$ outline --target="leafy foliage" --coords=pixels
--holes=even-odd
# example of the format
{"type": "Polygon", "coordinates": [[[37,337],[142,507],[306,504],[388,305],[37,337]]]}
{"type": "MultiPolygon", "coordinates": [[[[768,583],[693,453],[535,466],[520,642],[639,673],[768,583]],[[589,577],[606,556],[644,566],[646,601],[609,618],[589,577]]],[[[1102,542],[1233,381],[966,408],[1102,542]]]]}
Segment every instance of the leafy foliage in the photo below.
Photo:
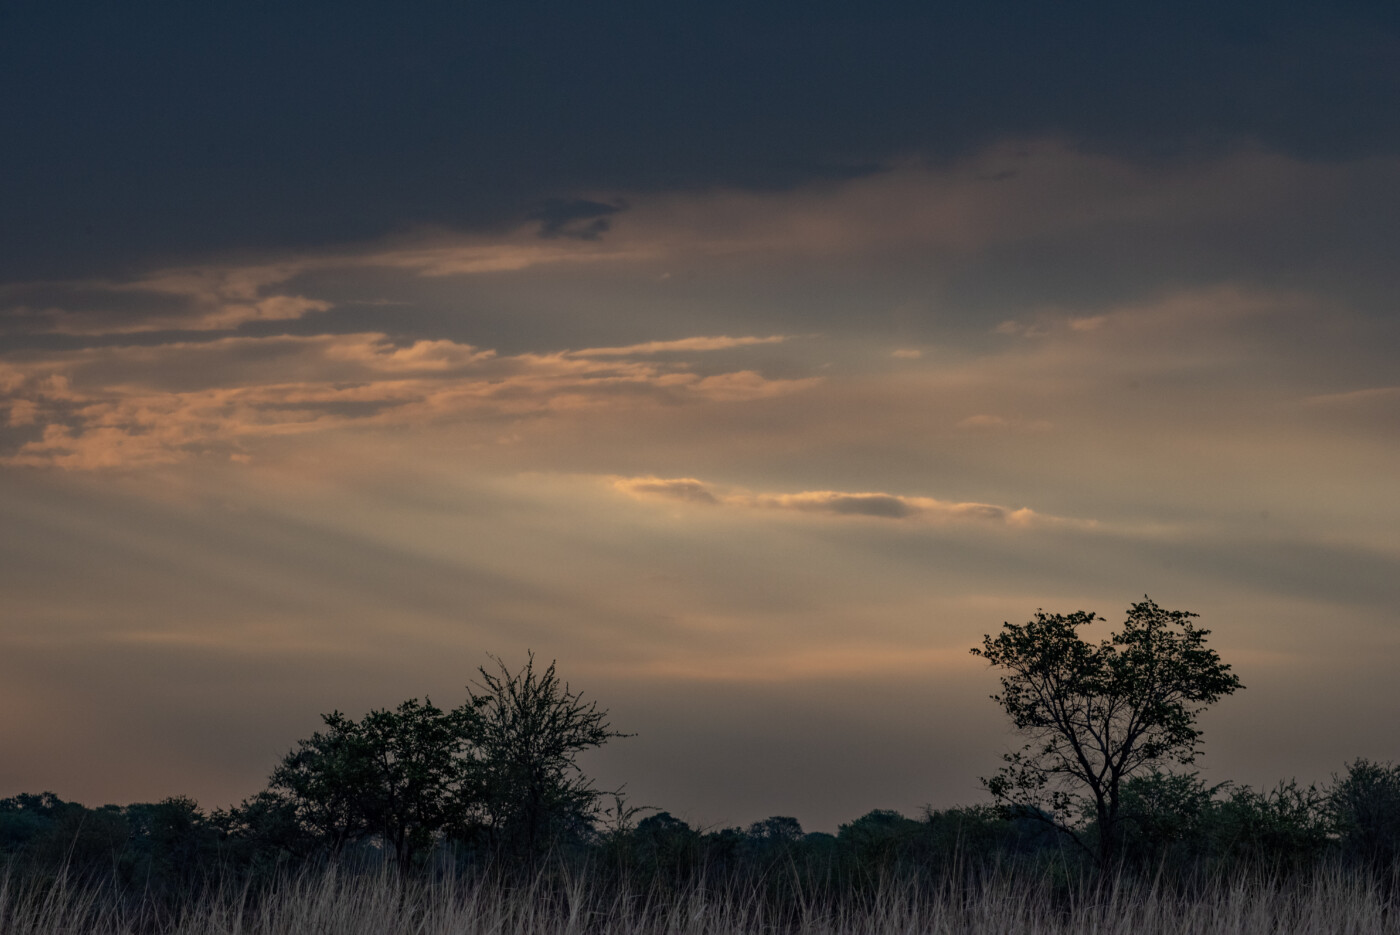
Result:
{"type": "Polygon", "coordinates": [[[1324,795],[1312,786],[1303,787],[1291,780],[1280,783],[1265,793],[1245,787],[1231,787],[1225,799],[1217,806],[1211,829],[1217,854],[1235,864],[1268,866],[1276,870],[1300,869],[1314,864],[1328,848],[1330,828],[1327,821],[1324,795]]]}
{"type": "Polygon", "coordinates": [[[1215,795],[1229,784],[1208,787],[1195,773],[1176,773],[1153,769],[1125,780],[1121,793],[1122,844],[1125,856],[1141,864],[1154,865],[1170,860],[1181,861],[1197,857],[1209,849],[1206,840],[1214,817],[1215,795]]]}
{"type": "Polygon", "coordinates": [[[583,841],[593,830],[601,796],[576,764],[577,754],[623,735],[610,729],[606,713],[561,682],[552,663],[539,672],[532,657],[515,673],[497,659],[498,672],[482,668],[463,705],[446,711],[425,700],[409,699],[394,709],[372,710],[358,721],[337,711],[322,717],[325,729],[298,743],[272,772],[267,790],[215,818],[231,837],[255,837],[284,857],[303,858],[318,853],[338,858],[352,845],[376,844],[390,854],[399,868],[414,868],[438,842],[450,839],[480,846],[498,857],[532,859],[565,841],[583,841]]]}
{"type": "Polygon", "coordinates": [[[1334,777],[1328,797],[1329,817],[1346,856],[1375,867],[1388,869],[1400,865],[1400,765],[1375,763],[1364,759],[1358,759],[1347,766],[1346,776],[1334,777]]]}
{"type": "Polygon", "coordinates": [[[1146,598],[1130,607],[1123,629],[1094,645],[1081,638],[1079,629],[1101,619],[1087,610],[1064,615],[1039,612],[1025,625],[1006,624],[995,638],[988,634],[973,653],[1002,669],[1000,694],[992,696],[1029,740],[1020,751],[1005,755],[1006,765],[984,785],[1008,814],[1040,815],[1094,854],[1102,865],[1114,859],[1120,829],[1122,784],[1131,775],[1162,762],[1192,763],[1199,752],[1198,714],[1206,707],[1243,686],[1205,643],[1209,631],[1193,626],[1190,612],[1165,610],[1146,598]],[[1084,834],[1083,814],[1091,814],[1096,833],[1091,839],[1084,834]]]}
{"type": "Polygon", "coordinates": [[[373,710],[358,722],[337,711],[322,717],[327,729],[300,743],[272,773],[269,788],[275,803],[278,796],[293,806],[296,821],[306,833],[325,841],[337,853],[347,842],[372,835],[383,841],[401,867],[411,866],[445,828],[462,820],[461,809],[474,795],[476,762],[469,741],[470,711],[444,711],[429,702],[412,699],[391,710],[373,710]]]}

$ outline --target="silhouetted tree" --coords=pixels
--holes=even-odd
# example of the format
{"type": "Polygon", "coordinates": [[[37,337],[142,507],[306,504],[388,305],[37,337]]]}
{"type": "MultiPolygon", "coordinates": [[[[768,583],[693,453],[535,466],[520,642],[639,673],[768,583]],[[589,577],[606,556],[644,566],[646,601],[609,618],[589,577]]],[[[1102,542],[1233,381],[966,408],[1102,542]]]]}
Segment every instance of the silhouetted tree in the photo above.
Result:
{"type": "Polygon", "coordinates": [[[1203,708],[1243,686],[1205,641],[1208,631],[1193,626],[1190,612],[1164,610],[1148,599],[1130,606],[1124,628],[1095,645],[1080,638],[1079,629],[1103,618],[1082,610],[1066,615],[1039,612],[1025,625],[1006,624],[995,638],[988,634],[973,652],[1001,670],[1002,693],[992,696],[1029,740],[1020,751],[1005,755],[1006,765],[984,784],[1006,813],[1031,815],[1052,823],[1106,866],[1116,857],[1123,782],[1137,771],[1168,761],[1189,765],[1199,753],[1196,720],[1203,708]],[[1080,816],[1092,814],[1094,836],[1090,840],[1080,816]]]}
{"type": "Polygon", "coordinates": [[[641,819],[634,827],[614,832],[599,842],[602,859],[636,884],[652,892],[681,885],[686,878],[698,872],[703,863],[703,847],[701,834],[684,821],[663,810],[641,819]]]}
{"type": "Polygon", "coordinates": [[[220,858],[218,829],[193,799],[183,796],[173,796],[155,803],[135,803],[122,809],[130,835],[120,856],[119,864],[131,884],[140,886],[148,893],[177,901],[187,896],[212,878],[220,858]]]}
{"type": "Polygon", "coordinates": [[[673,816],[668,812],[662,811],[641,820],[632,834],[643,861],[657,868],[673,869],[684,864],[696,865],[700,834],[686,822],[673,816]]]}
{"type": "Polygon", "coordinates": [[[1386,869],[1400,864],[1400,766],[1359,759],[1347,765],[1347,774],[1339,778],[1335,776],[1327,796],[1327,805],[1332,824],[1339,836],[1343,851],[1349,857],[1386,869]]]}
{"type": "Polygon", "coordinates": [[[906,817],[893,810],[876,809],[853,821],[839,826],[838,841],[844,852],[850,856],[857,867],[866,868],[874,874],[886,872],[908,856],[917,846],[916,841],[927,828],[926,824],[906,817]]]}
{"type": "Polygon", "coordinates": [[[215,810],[210,820],[222,835],[224,851],[230,861],[262,877],[275,874],[286,864],[303,860],[313,855],[321,844],[315,831],[302,819],[297,801],[285,792],[267,788],[232,808],[215,810]]]}
{"type": "MultiPolygon", "coordinates": [[[[469,729],[474,716],[469,708],[445,712],[429,702],[412,699],[391,710],[372,710],[358,722],[337,711],[322,717],[327,730],[298,743],[271,775],[270,792],[293,804],[298,823],[337,854],[351,840],[375,836],[384,842],[400,867],[409,867],[449,826],[461,823],[460,809],[476,798],[477,766],[469,729]]],[[[262,801],[263,811],[275,813],[275,801],[262,801]]]]}
{"type": "Polygon", "coordinates": [[[582,840],[592,831],[605,792],[595,789],[576,762],[577,754],[627,735],[611,730],[606,713],[558,678],[554,662],[542,671],[535,670],[533,653],[528,655],[525,666],[513,673],[497,658],[495,672],[479,667],[480,680],[468,688],[468,732],[480,767],[479,784],[472,792],[479,795],[489,844],[504,855],[532,861],[552,846],[571,839],[582,840]]]}
{"type": "Polygon", "coordinates": [[[747,830],[748,837],[767,843],[780,844],[789,844],[800,842],[804,836],[801,826],[796,818],[785,816],[774,816],[752,823],[747,830]]]}
{"type": "Polygon", "coordinates": [[[66,875],[75,879],[89,880],[113,873],[115,856],[124,849],[130,837],[131,829],[123,809],[111,805],[90,810],[79,803],[64,801],[49,791],[39,794],[23,793],[0,801],[0,853],[19,857],[18,867],[39,875],[66,875]]]}
{"type": "Polygon", "coordinates": [[[606,714],[558,679],[553,662],[542,673],[534,669],[532,654],[519,672],[511,672],[497,659],[498,673],[479,668],[481,677],[462,706],[446,712],[428,701],[408,700],[392,710],[373,710],[358,721],[337,711],[323,717],[325,729],[298,743],[273,772],[266,791],[216,819],[228,838],[257,839],[272,851],[303,856],[309,843],[334,855],[355,841],[380,841],[402,868],[411,867],[437,841],[449,836],[469,841],[484,836],[492,848],[512,857],[537,855],[565,837],[585,838],[592,830],[602,792],[595,790],[574,761],[578,753],[623,735],[609,729],[606,714]]]}

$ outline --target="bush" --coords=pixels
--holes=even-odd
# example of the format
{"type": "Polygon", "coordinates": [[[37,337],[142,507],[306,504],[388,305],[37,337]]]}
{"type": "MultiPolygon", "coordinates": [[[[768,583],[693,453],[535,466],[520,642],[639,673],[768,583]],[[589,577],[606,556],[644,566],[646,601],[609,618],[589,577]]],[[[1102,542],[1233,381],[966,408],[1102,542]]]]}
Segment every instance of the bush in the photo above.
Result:
{"type": "Polygon", "coordinates": [[[1194,773],[1177,773],[1155,770],[1129,780],[1123,787],[1121,806],[1124,823],[1125,860],[1131,866],[1153,868],[1164,865],[1180,865],[1199,856],[1208,849],[1208,833],[1214,817],[1214,794],[1229,785],[1209,787],[1194,773]]]}
{"type": "Polygon", "coordinates": [[[1238,864],[1263,866],[1276,871],[1294,871],[1314,866],[1324,855],[1331,844],[1330,829],[1324,796],[1313,786],[1301,787],[1293,779],[1279,784],[1266,794],[1245,787],[1230,788],[1227,798],[1213,804],[1209,818],[1210,846],[1222,868],[1238,864]]]}
{"type": "Polygon", "coordinates": [[[1339,846],[1345,857],[1386,871],[1400,863],[1400,765],[1373,763],[1363,758],[1347,765],[1347,773],[1343,778],[1335,776],[1327,794],[1327,811],[1339,838],[1339,846]]]}

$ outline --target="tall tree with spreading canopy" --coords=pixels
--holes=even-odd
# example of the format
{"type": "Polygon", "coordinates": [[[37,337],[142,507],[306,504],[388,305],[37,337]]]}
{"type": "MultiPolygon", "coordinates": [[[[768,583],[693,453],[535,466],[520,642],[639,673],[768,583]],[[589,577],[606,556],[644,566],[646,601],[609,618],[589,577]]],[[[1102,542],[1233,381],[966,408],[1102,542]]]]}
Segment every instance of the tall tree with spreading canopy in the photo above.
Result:
{"type": "Polygon", "coordinates": [[[1167,762],[1190,764],[1201,753],[1197,717],[1206,707],[1244,686],[1205,642],[1210,631],[1194,626],[1191,612],[1165,610],[1147,598],[1130,606],[1123,628],[1095,645],[1084,640],[1078,630],[1102,618],[1087,610],[1055,615],[1040,611],[1025,625],[1006,623],[995,638],[989,634],[973,652],[1001,670],[1001,693],[992,696],[1028,740],[1021,750],[1003,756],[1007,764],[983,784],[1006,812],[1039,817],[1069,836],[1105,867],[1115,860],[1121,831],[1121,794],[1124,781],[1138,771],[1167,762]],[[1092,837],[1084,817],[1093,816],[1092,837]]]}

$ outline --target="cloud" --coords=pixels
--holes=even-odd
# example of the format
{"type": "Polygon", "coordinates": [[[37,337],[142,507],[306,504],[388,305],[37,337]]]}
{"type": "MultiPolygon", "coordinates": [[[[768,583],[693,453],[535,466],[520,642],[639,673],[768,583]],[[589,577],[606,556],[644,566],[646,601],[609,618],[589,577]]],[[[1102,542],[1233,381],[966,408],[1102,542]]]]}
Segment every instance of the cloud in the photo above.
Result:
{"type": "Polygon", "coordinates": [[[634,356],[673,352],[699,352],[721,350],[757,345],[779,343],[789,339],[782,335],[765,336],[731,337],[727,336],[695,337],[663,341],[654,341],[624,346],[591,348],[570,352],[571,356],[586,357],[615,356],[634,356]]]}
{"type": "MultiPolygon", "coordinates": [[[[472,289],[517,287],[530,298],[509,325],[534,338],[555,322],[572,321],[610,287],[619,305],[646,303],[663,326],[652,333],[852,333],[881,322],[850,313],[854,301],[900,308],[897,345],[904,356],[951,325],[1031,337],[1111,327],[1102,310],[1230,284],[1244,290],[1322,292],[1360,303],[1393,293],[1394,272],[1380,232],[1363,221],[1392,203],[1400,160],[1383,156],[1338,165],[1244,148],[1215,158],[1148,165],[1046,138],[1004,141],[950,161],[899,160],[858,177],[768,191],[728,188],[628,191],[626,203],[563,198],[541,204],[530,221],[477,234],[433,228],[334,249],[286,251],[263,261],[192,264],[122,280],[0,286],[0,326],[10,331],[95,335],[174,330],[213,331],[299,320],[323,312],[332,321],[350,304],[365,309],[384,294],[411,308],[433,288],[400,280],[477,277],[472,289]],[[561,280],[576,271],[590,280],[569,289],[561,280]],[[910,304],[910,290],[933,299],[910,304]],[[510,275],[549,270],[537,279],[510,275]],[[606,238],[591,225],[610,223],[606,238]],[[677,332],[676,315],[691,322],[677,332]]],[[[614,333],[569,343],[625,346],[648,335],[622,326],[631,316],[593,315],[614,333]]],[[[393,333],[398,325],[385,313],[359,328],[393,333]]]]}
{"type": "Polygon", "coordinates": [[[611,478],[611,484],[617,490],[636,499],[664,499],[743,510],[788,512],[939,524],[954,522],[982,523],[1006,527],[1023,528],[1039,525],[1071,525],[1088,528],[1095,523],[1038,514],[1028,508],[1012,508],[985,503],[945,501],[927,497],[899,495],[881,492],[854,492],[819,490],[790,493],[770,493],[736,489],[721,489],[692,477],[670,478],[641,476],[611,478]]]}
{"type": "Polygon", "coordinates": [[[522,232],[518,231],[503,238],[463,237],[459,235],[441,234],[417,243],[392,244],[368,251],[352,252],[306,261],[307,269],[376,268],[403,269],[428,278],[515,272],[541,266],[606,262],[616,263],[651,258],[658,252],[653,245],[632,245],[625,248],[589,241],[544,244],[526,241],[522,232]]]}
{"type": "Polygon", "coordinates": [[[154,270],[128,279],[104,279],[0,284],[0,333],[49,333],[73,336],[132,335],[163,331],[233,331],[249,323],[289,322],[337,307],[333,301],[286,287],[291,280],[310,275],[331,279],[366,272],[399,270],[425,279],[515,272],[543,265],[638,261],[654,255],[655,250],[644,244],[621,248],[604,247],[576,234],[560,233],[569,243],[539,244],[525,230],[517,230],[502,236],[486,237],[434,232],[336,251],[288,253],[272,262],[212,262],[154,270]]]}
{"type": "Polygon", "coordinates": [[[823,382],[821,377],[812,377],[793,379],[769,379],[753,369],[713,375],[696,380],[690,386],[691,391],[697,395],[718,402],[738,402],[794,393],[814,387],[823,382]]]}
{"type": "Polygon", "coordinates": [[[1050,421],[1042,419],[1028,420],[1016,417],[1007,417],[995,414],[979,413],[961,419],[957,424],[958,428],[974,430],[1022,430],[1039,432],[1050,431],[1054,427],[1050,421]]]}
{"type": "Polygon", "coordinates": [[[1311,405],[1329,407],[1344,407],[1365,406],[1396,401],[1400,401],[1400,386],[1384,386],[1367,388],[1337,393],[1316,395],[1308,397],[1305,402],[1311,405]]]}
{"type": "Polygon", "coordinates": [[[717,504],[722,501],[702,482],[693,478],[678,478],[666,479],[653,477],[615,478],[614,486],[625,493],[637,497],[659,497],[708,504],[717,504]]]}
{"type": "Polygon", "coordinates": [[[395,346],[382,335],[368,335],[364,341],[340,340],[328,345],[325,352],[327,359],[353,362],[378,372],[427,372],[456,370],[493,359],[496,353],[491,350],[480,350],[470,345],[447,340],[420,340],[406,346],[395,346]]]}
{"type": "Polygon", "coordinates": [[[1001,416],[985,414],[978,414],[962,419],[957,426],[961,428],[1003,428],[1010,425],[1010,421],[1001,416]]]}
{"type": "Polygon", "coordinates": [[[625,203],[613,204],[583,199],[550,199],[527,214],[528,219],[539,222],[538,236],[547,239],[564,237],[582,240],[597,240],[611,228],[610,216],[626,209],[625,203]]]}
{"type": "Polygon", "coordinates": [[[158,331],[227,331],[251,322],[289,321],[334,307],[329,301],[273,290],[300,270],[298,263],[263,265],[204,266],[156,271],[135,279],[21,283],[0,286],[0,326],[12,331],[47,332],[68,335],[130,335],[158,331]]]}
{"type": "Polygon", "coordinates": [[[769,255],[866,256],[917,248],[966,259],[976,251],[1049,240],[1078,242],[1100,231],[1140,232],[1144,221],[1169,231],[1184,226],[1215,230],[1231,227],[1242,217],[1261,219],[1292,211],[1319,211],[1311,196],[1325,191],[1342,196],[1394,176],[1397,166],[1393,159],[1343,167],[1320,165],[1258,150],[1243,150],[1217,159],[1151,166],[1069,145],[1061,139],[1045,137],[1003,141],[951,162],[891,161],[880,170],[841,182],[796,187],[781,191],[752,191],[733,188],[639,196],[615,232],[618,245],[652,243],[672,253],[694,252],[731,255],[757,250],[769,255]],[[1004,181],[988,186],[985,175],[1008,170],[1004,181]]]}
{"type": "Polygon", "coordinates": [[[109,322],[102,322],[105,331],[119,333],[172,329],[187,330],[232,330],[247,322],[296,320],[311,312],[330,310],[334,305],[325,300],[268,290],[284,283],[300,270],[300,264],[293,262],[246,265],[214,265],[162,270],[128,282],[95,284],[117,294],[162,295],[187,303],[187,313],[179,315],[152,315],[115,327],[109,322]]]}
{"type": "Polygon", "coordinates": [[[16,399],[9,402],[9,426],[18,427],[31,425],[37,423],[38,406],[34,401],[26,399],[16,399]]]}
{"type": "Polygon", "coordinates": [[[182,323],[184,327],[196,330],[231,330],[249,322],[297,320],[309,312],[330,310],[331,303],[298,296],[274,295],[255,302],[242,304],[226,303],[192,321],[182,323]]]}
{"type": "MultiPolygon", "coordinates": [[[[1165,153],[1222,152],[1255,140],[1313,160],[1395,150],[1396,35],[1384,3],[1290,12],[1273,6],[1265,30],[1224,24],[1258,19],[1250,8],[1105,17],[1090,3],[1006,15],[997,7],[965,10],[929,4],[854,21],[845,13],[811,14],[795,32],[776,14],[737,18],[716,10],[693,21],[662,10],[610,24],[581,10],[482,12],[470,4],[455,8],[446,27],[424,21],[425,32],[346,22],[346,38],[264,48],[257,76],[247,73],[243,37],[190,36],[199,51],[153,75],[133,63],[158,60],[165,50],[158,17],[73,24],[48,11],[33,14],[55,25],[21,31],[9,53],[21,74],[65,73],[68,82],[34,81],[13,133],[27,141],[0,182],[13,221],[0,236],[8,269],[105,257],[368,237],[418,218],[486,230],[545,195],[619,185],[631,190],[783,189],[850,176],[906,152],[946,161],[995,141],[1050,131],[1078,146],[1161,162],[1165,153]],[[278,152],[244,181],[226,171],[230,141],[278,138],[278,152]],[[111,118],[104,94],[71,95],[69,82],[143,103],[147,134],[111,118]],[[130,65],[98,62],[78,51],[101,40],[132,51],[130,65]],[[422,61],[423,68],[378,71],[345,48],[385,49],[378,61],[422,61]],[[61,50],[39,40],[51,28],[89,37],[61,50]],[[44,117],[56,112],[85,128],[85,147],[44,117]],[[299,84],[308,73],[324,77],[318,88],[299,84]],[[1290,107],[1278,107],[1280,89],[1289,89],[1290,107]]],[[[275,21],[249,14],[247,35],[321,33],[312,13],[285,12],[275,21]]],[[[989,166],[977,176],[988,189],[1014,185],[1025,173],[1012,166],[989,166]]]]}
{"type": "MultiPolygon", "coordinates": [[[[877,517],[895,519],[904,519],[918,514],[922,509],[909,498],[881,493],[846,493],[831,491],[811,491],[788,495],[762,495],[754,499],[753,504],[767,508],[788,509],[801,511],[877,517]]],[[[1005,512],[998,508],[976,505],[984,516],[1003,518],[1005,512]]]]}
{"type": "Polygon", "coordinates": [[[848,516],[863,516],[891,519],[914,519],[930,522],[942,522],[963,520],[1013,526],[1027,526],[1038,518],[1029,508],[1013,509],[984,503],[943,501],[925,497],[895,495],[884,493],[824,491],[807,491],[794,494],[761,494],[752,498],[751,502],[754,507],[848,516]]]}
{"type": "Polygon", "coordinates": [[[1321,428],[1333,436],[1344,433],[1363,440],[1395,437],[1396,426],[1400,424],[1400,386],[1375,386],[1347,391],[1306,396],[1302,401],[1302,411],[1311,414],[1321,428]]]}
{"type": "MultiPolygon", "coordinates": [[[[770,379],[751,369],[700,376],[681,361],[658,362],[614,352],[595,359],[575,352],[505,355],[450,340],[422,340],[400,345],[380,333],[317,336],[225,337],[211,341],[89,349],[34,357],[22,363],[0,364],[0,405],[8,412],[8,425],[28,431],[18,446],[0,454],[0,465],[89,469],[163,464],[211,454],[242,460],[253,442],[346,428],[390,428],[466,420],[493,421],[591,411],[620,411],[679,406],[739,404],[803,390],[820,382],[817,378],[770,379]]],[[[748,339],[723,339],[742,346],[748,339]]],[[[699,347],[717,339],[696,339],[699,347]]]]}

